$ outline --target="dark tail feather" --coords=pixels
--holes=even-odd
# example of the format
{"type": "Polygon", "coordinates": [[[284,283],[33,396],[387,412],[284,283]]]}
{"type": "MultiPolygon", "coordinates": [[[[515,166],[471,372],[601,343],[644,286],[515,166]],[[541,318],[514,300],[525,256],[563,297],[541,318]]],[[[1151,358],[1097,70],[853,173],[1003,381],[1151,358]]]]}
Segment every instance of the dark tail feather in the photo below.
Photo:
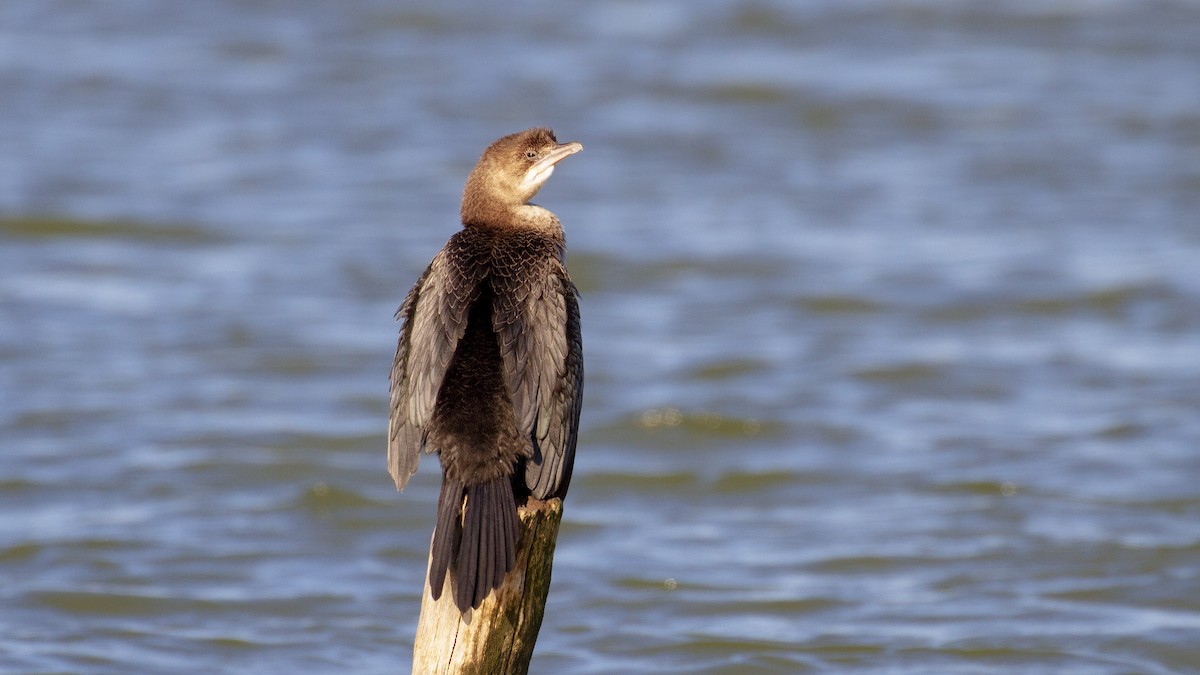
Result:
{"type": "Polygon", "coordinates": [[[461,506],[465,487],[460,483],[444,480],[439,497],[437,516],[431,547],[431,561],[429,571],[429,580],[432,598],[437,601],[442,594],[446,573],[457,556],[461,538],[461,506]]]}
{"type": "MultiPolygon", "coordinates": [[[[510,478],[506,476],[488,482],[466,487],[466,501],[462,511],[461,542],[451,574],[453,581],[456,607],[462,612],[478,607],[489,593],[500,586],[515,564],[519,524],[510,478]]],[[[442,521],[439,514],[439,528],[442,521]]]]}

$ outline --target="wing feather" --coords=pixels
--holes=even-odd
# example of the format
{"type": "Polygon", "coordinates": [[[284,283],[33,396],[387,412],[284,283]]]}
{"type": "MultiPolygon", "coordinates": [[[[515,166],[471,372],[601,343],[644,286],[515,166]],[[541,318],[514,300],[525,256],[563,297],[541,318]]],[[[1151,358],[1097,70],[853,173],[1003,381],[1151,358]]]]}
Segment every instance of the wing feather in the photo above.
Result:
{"type": "Polygon", "coordinates": [[[436,256],[411,290],[395,316],[403,322],[390,377],[390,405],[388,451],[388,468],[398,489],[403,489],[417,468],[421,450],[425,447],[428,428],[442,383],[452,357],[465,331],[470,306],[479,293],[479,283],[486,271],[476,261],[457,254],[464,249],[462,238],[457,235],[436,256]]]}
{"type": "Polygon", "coordinates": [[[544,461],[528,463],[526,473],[526,482],[534,496],[540,499],[565,496],[573,468],[582,398],[583,382],[583,363],[577,292],[570,280],[565,280],[566,287],[561,297],[564,305],[562,309],[566,318],[566,340],[562,345],[562,372],[548,400],[540,405],[539,420],[535,444],[544,461]],[[545,426],[540,423],[541,419],[547,419],[545,426]]]}
{"type": "Polygon", "coordinates": [[[582,346],[576,289],[558,257],[547,257],[544,267],[534,267],[525,278],[492,281],[512,286],[496,294],[500,300],[494,308],[494,327],[500,335],[504,377],[511,393],[518,430],[532,442],[533,454],[526,467],[526,483],[536,499],[565,496],[573,463],[583,382],[582,346]]]}

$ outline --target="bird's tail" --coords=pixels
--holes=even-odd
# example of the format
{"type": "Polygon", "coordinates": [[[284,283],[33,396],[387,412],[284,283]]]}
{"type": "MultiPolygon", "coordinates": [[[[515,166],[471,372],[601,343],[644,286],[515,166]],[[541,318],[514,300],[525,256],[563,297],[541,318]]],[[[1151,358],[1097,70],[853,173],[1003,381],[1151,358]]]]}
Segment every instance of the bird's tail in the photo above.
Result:
{"type": "Polygon", "coordinates": [[[470,485],[444,479],[439,499],[437,520],[432,542],[429,581],[433,599],[440,599],[447,572],[450,576],[456,607],[465,615],[469,609],[477,608],[489,593],[500,586],[508,572],[514,567],[519,533],[519,523],[510,477],[504,476],[487,482],[470,485]]]}

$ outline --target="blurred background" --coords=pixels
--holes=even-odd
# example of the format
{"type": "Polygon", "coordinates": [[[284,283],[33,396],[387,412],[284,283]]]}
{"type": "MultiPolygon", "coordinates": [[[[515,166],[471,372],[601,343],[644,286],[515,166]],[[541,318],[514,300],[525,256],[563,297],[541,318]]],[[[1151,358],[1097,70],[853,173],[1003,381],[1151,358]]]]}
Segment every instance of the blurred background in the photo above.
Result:
{"type": "Polygon", "coordinates": [[[387,378],[398,328],[391,315],[428,261],[456,229],[461,184],[484,147],[497,136],[544,123],[587,149],[563,164],[537,200],[561,216],[582,301],[588,379],[578,459],[533,671],[547,673],[955,672],[1176,673],[1200,667],[1200,4],[1073,0],[997,2],[710,0],[485,3],[5,0],[0,6],[0,503],[0,670],[12,672],[392,672],[408,670],[440,472],[429,456],[408,490],[397,494],[384,468],[387,378]]]}

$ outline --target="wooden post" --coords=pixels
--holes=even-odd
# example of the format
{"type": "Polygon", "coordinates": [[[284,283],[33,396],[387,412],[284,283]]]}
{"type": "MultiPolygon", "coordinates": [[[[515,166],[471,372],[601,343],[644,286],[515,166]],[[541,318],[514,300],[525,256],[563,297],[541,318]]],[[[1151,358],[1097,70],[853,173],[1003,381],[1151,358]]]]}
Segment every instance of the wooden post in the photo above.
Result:
{"type": "Polygon", "coordinates": [[[517,508],[521,526],[515,566],[498,589],[485,598],[480,607],[471,612],[469,623],[465,623],[454,602],[448,574],[440,599],[433,602],[427,574],[413,653],[413,675],[523,675],[527,673],[537,635],[541,625],[550,584],[553,555],[562,515],[562,502],[558,499],[541,501],[530,498],[527,504],[517,508]]]}

